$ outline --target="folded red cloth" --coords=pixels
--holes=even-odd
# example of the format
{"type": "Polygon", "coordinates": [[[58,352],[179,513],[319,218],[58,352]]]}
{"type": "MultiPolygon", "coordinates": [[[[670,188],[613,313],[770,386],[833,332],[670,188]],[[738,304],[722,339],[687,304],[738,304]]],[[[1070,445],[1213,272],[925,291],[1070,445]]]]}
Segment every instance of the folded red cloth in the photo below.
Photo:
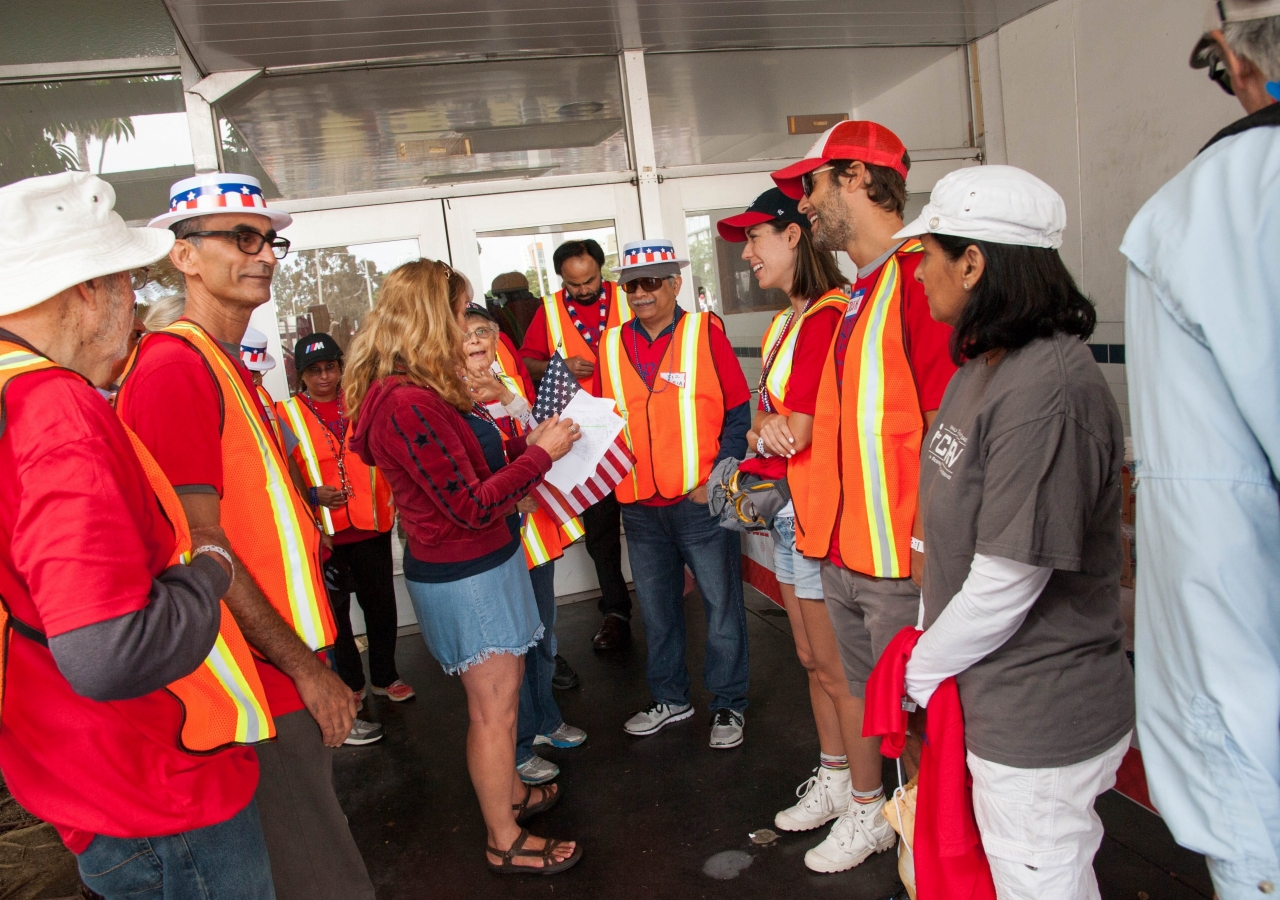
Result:
{"type": "MultiPolygon", "coordinates": [[[[947,678],[930,698],[918,780],[913,852],[918,900],[996,900],[996,893],[974,815],[972,803],[972,780],[967,768],[963,716],[955,678],[947,678]]],[[[905,627],[888,645],[867,682],[863,736],[883,735],[881,753],[891,758],[899,758],[905,745],[908,715],[903,709],[906,664],[923,632],[905,627]]]]}

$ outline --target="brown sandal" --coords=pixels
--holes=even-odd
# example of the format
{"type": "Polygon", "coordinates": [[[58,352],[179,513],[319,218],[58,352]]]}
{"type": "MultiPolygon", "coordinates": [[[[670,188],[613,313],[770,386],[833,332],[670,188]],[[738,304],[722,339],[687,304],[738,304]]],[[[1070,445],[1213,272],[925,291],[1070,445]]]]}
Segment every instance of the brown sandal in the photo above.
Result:
{"type": "Polygon", "coordinates": [[[558,785],[552,784],[538,786],[543,792],[543,799],[535,804],[529,805],[534,786],[525,784],[525,798],[518,804],[513,804],[512,809],[516,812],[515,820],[517,824],[522,824],[537,815],[550,810],[559,802],[560,790],[558,785]]]}
{"type": "Polygon", "coordinates": [[[528,829],[521,829],[520,833],[507,851],[501,851],[494,847],[487,845],[487,851],[502,859],[500,864],[491,863],[486,855],[486,862],[491,872],[508,875],[517,874],[552,875],[565,871],[577,864],[582,858],[582,846],[575,846],[573,853],[562,861],[553,863],[555,850],[566,842],[558,839],[547,839],[542,850],[526,850],[522,848],[529,837],[528,829]],[[542,866],[528,866],[518,865],[513,861],[517,857],[541,858],[542,866]]]}

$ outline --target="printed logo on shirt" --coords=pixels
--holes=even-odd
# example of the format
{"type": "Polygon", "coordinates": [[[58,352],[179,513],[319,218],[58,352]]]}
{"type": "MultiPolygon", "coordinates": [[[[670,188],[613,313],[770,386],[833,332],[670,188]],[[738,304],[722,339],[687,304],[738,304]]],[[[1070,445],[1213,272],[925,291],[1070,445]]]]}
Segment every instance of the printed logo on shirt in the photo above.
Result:
{"type": "Polygon", "coordinates": [[[955,465],[967,446],[967,437],[956,427],[943,424],[931,436],[927,450],[929,460],[938,465],[942,476],[950,480],[953,474],[955,465]]]}
{"type": "Polygon", "coordinates": [[[666,380],[678,388],[684,388],[686,385],[686,373],[682,372],[660,372],[659,376],[666,380]]]}
{"type": "Polygon", "coordinates": [[[851,296],[843,317],[848,318],[857,315],[858,312],[867,292],[865,288],[860,288],[851,296]]]}

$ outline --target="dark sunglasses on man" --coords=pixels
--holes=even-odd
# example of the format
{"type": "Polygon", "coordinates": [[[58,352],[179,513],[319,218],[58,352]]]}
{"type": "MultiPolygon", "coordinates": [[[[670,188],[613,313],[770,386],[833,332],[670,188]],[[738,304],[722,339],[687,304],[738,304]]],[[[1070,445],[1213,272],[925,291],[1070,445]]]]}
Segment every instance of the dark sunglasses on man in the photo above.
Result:
{"type": "Polygon", "coordinates": [[[183,239],[194,237],[215,237],[233,240],[240,251],[250,256],[257,255],[265,244],[270,244],[274,256],[279,260],[285,259],[291,244],[289,240],[277,236],[273,230],[264,235],[252,230],[240,230],[230,231],[222,230],[220,231],[202,231],[188,233],[183,239]]]}
{"type": "Polygon", "coordinates": [[[635,294],[638,290],[643,290],[647,293],[652,293],[661,288],[665,281],[674,276],[665,276],[663,277],[643,277],[630,280],[624,283],[622,287],[625,293],[629,294],[635,294]]]}

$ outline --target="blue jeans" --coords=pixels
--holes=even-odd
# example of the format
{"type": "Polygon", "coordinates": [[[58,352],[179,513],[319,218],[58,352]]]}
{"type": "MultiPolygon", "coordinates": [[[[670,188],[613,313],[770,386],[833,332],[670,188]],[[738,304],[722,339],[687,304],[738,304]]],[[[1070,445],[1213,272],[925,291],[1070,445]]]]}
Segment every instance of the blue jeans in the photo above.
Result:
{"type": "Polygon", "coordinates": [[[77,859],[84,884],[109,900],[128,897],[132,900],[275,900],[269,860],[255,800],[250,802],[241,812],[225,822],[165,837],[147,838],[120,838],[98,835],[77,859]]]}
{"type": "Polygon", "coordinates": [[[711,709],[726,708],[741,712],[747,707],[748,676],[748,648],[741,568],[740,535],[720,527],[706,506],[687,500],[664,507],[623,504],[622,514],[636,591],[644,623],[648,650],[647,678],[654,701],[677,705],[690,703],[690,678],[686,664],[686,633],[684,611],[684,566],[691,568],[702,594],[707,626],[703,674],[705,687],[712,695],[711,709]]]}
{"type": "Polygon", "coordinates": [[[525,656],[525,671],[520,690],[517,732],[516,764],[523,764],[533,756],[533,740],[537,734],[548,734],[564,723],[553,693],[552,678],[554,674],[557,645],[554,630],[557,614],[554,587],[554,561],[529,570],[543,633],[537,643],[525,656]]]}

